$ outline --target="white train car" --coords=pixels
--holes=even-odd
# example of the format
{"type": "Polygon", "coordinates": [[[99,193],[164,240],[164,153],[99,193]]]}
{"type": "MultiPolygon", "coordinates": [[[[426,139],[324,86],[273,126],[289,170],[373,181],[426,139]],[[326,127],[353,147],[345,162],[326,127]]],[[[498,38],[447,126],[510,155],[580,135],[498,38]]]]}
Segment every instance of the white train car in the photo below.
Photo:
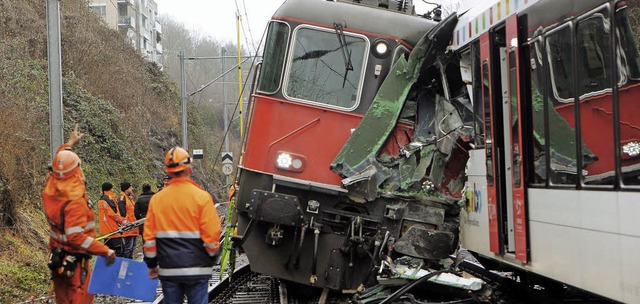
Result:
{"type": "Polygon", "coordinates": [[[551,282],[573,286],[613,300],[628,303],[640,303],[640,219],[640,105],[640,59],[637,46],[639,1],[565,0],[499,0],[484,8],[475,8],[462,15],[453,36],[453,49],[460,54],[462,75],[473,103],[476,130],[475,143],[467,162],[466,203],[460,217],[461,245],[473,252],[486,267],[508,267],[520,275],[536,275],[551,282]]]}

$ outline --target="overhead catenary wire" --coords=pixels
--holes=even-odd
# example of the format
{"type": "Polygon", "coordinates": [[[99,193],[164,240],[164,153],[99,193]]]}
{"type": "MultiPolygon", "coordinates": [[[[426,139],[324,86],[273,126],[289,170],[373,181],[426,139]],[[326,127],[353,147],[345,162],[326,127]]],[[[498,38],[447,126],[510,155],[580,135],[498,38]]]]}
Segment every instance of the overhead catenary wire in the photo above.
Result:
{"type": "MultiPolygon", "coordinates": [[[[246,23],[249,34],[249,39],[250,37],[251,44],[254,50],[254,53],[257,53],[257,47],[255,46],[255,42],[253,39],[253,35],[251,30],[251,26],[249,22],[246,23]]],[[[247,15],[246,1],[244,0],[242,0],[244,10],[245,14],[245,20],[249,20],[248,13],[247,15]]]]}
{"type": "MultiPolygon", "coordinates": [[[[247,25],[249,34],[248,36],[246,32],[245,31],[243,22],[239,24],[242,26],[242,32],[245,38],[245,42],[247,43],[247,47],[251,46],[253,48],[253,52],[257,54],[257,48],[255,47],[255,43],[253,43],[253,38],[251,34],[250,27],[250,26],[247,21],[247,25]]],[[[236,9],[236,13],[238,18],[241,18],[242,14],[240,12],[237,0],[235,0],[236,9]]],[[[245,20],[248,20],[247,12],[246,7],[244,0],[242,0],[245,14],[245,20]]]]}
{"type": "MultiPolygon", "coordinates": [[[[233,112],[232,111],[231,117],[234,117],[238,110],[239,104],[242,99],[243,94],[246,87],[246,83],[245,84],[242,90],[239,94],[238,98],[238,102],[236,102],[233,112]]],[[[251,75],[255,65],[256,60],[258,57],[256,53],[252,58],[253,58],[247,75],[251,75]]],[[[233,123],[234,119],[230,119],[227,126],[226,125],[226,130],[222,138],[224,138],[228,135],[230,128],[231,124],[233,123]]],[[[267,30],[265,29],[262,34],[261,39],[258,45],[258,49],[261,47],[266,35],[267,30]]],[[[220,155],[225,144],[222,142],[216,155],[220,155]]],[[[219,158],[215,158],[214,167],[218,164],[219,158]]],[[[223,189],[231,185],[229,184],[223,186],[223,189]]],[[[249,81],[249,76],[245,81],[245,83],[249,81]]],[[[231,183],[235,182],[235,180],[231,183]]]]}
{"type": "MultiPolygon", "coordinates": [[[[228,57],[246,58],[241,61],[239,59],[239,64],[223,72],[222,74],[188,95],[190,97],[202,91],[207,87],[237,68],[241,69],[241,65],[251,59],[252,59],[250,67],[246,75],[251,75],[255,66],[256,61],[259,56],[258,56],[256,51],[253,56],[230,56],[228,57]]],[[[238,99],[232,112],[230,117],[235,117],[241,104],[244,91],[249,81],[250,77],[245,78],[244,83],[241,80],[242,74],[240,69],[239,74],[239,91],[238,99]]],[[[230,128],[235,119],[230,119],[225,129],[224,138],[228,137],[230,128]]],[[[256,50],[261,47],[267,32],[266,27],[262,34],[256,50]]],[[[188,60],[203,59],[218,59],[219,57],[187,57],[188,60]]],[[[214,155],[220,155],[224,146],[224,142],[222,142],[219,147],[218,152],[214,155]]],[[[220,158],[215,158],[213,166],[217,166],[220,158]]],[[[229,183],[217,189],[218,190],[228,187],[229,183]]],[[[237,10],[237,20],[239,23],[239,10],[237,10]]],[[[239,44],[239,38],[238,41],[238,51],[240,51],[239,44]]],[[[237,8],[237,1],[236,4],[236,9],[237,8]]]]}

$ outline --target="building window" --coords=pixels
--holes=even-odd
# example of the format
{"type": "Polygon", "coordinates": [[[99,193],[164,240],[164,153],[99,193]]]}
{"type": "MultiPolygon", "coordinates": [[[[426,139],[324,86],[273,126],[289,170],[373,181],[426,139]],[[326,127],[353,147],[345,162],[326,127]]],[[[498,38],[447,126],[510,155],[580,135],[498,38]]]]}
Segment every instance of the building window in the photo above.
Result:
{"type": "Polygon", "coordinates": [[[99,16],[103,18],[107,17],[106,16],[106,4],[99,4],[95,5],[90,5],[90,9],[99,16]]]}

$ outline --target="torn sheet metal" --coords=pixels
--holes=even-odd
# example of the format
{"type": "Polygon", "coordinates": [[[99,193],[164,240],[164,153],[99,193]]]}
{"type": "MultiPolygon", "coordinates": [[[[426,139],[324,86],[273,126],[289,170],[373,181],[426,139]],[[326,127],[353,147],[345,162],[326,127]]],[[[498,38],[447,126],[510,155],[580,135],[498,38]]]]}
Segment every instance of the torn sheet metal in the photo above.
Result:
{"type": "MultiPolygon", "coordinates": [[[[400,57],[384,81],[374,100],[373,104],[351,136],[331,164],[331,169],[344,177],[348,178],[362,173],[366,170],[371,170],[372,165],[376,173],[368,178],[370,182],[378,187],[384,182],[391,178],[401,188],[400,183],[407,187],[407,181],[413,179],[416,170],[407,166],[418,166],[418,161],[414,164],[405,162],[401,174],[398,167],[391,168],[379,162],[376,156],[395,127],[408,95],[421,73],[425,70],[425,66],[431,66],[435,63],[437,55],[444,52],[452,36],[453,30],[457,22],[457,14],[452,14],[427,33],[418,43],[411,53],[408,62],[400,57]]],[[[349,180],[343,181],[343,185],[349,189],[354,186],[361,189],[369,187],[357,187],[365,180],[357,179],[360,181],[349,180]]],[[[366,191],[361,195],[363,200],[368,201],[377,197],[377,192],[366,191]]]]}
{"type": "MultiPolygon", "coordinates": [[[[407,257],[403,257],[398,259],[396,259],[393,264],[386,260],[385,264],[391,272],[391,276],[379,276],[378,281],[383,285],[399,285],[407,283],[409,281],[416,280],[433,272],[422,268],[424,265],[421,260],[407,257]]],[[[476,291],[481,290],[485,282],[478,278],[466,278],[450,273],[445,272],[437,275],[430,279],[429,282],[467,290],[476,291]]]]}
{"type": "Polygon", "coordinates": [[[453,232],[428,229],[418,225],[416,225],[409,228],[394,245],[394,251],[414,257],[429,259],[444,259],[449,256],[451,248],[455,248],[457,239],[453,232]]]}

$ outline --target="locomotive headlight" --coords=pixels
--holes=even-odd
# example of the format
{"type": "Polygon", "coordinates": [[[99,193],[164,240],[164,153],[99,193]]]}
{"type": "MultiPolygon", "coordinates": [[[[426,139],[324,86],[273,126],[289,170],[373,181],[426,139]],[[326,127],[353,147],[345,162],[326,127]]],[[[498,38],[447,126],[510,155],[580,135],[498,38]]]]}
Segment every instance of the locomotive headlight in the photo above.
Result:
{"type": "Polygon", "coordinates": [[[304,170],[306,163],[306,158],[303,156],[298,154],[282,151],[278,151],[275,164],[277,168],[284,170],[296,172],[301,172],[304,170]]]}
{"type": "Polygon", "coordinates": [[[622,150],[625,155],[623,156],[634,157],[640,155],[640,145],[637,141],[633,141],[623,145],[622,150]]]}
{"type": "Polygon", "coordinates": [[[387,56],[389,52],[389,47],[388,43],[384,40],[381,39],[374,42],[374,55],[377,57],[382,58],[387,56]]]}

